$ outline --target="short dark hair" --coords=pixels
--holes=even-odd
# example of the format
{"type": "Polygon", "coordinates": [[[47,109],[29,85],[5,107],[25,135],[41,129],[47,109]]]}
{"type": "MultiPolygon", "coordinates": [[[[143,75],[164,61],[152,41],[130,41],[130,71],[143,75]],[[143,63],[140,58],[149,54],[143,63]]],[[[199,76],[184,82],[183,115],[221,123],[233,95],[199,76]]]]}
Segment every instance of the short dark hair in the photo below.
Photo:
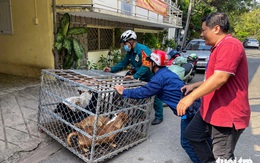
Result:
{"type": "Polygon", "coordinates": [[[229,29],[230,25],[229,20],[226,14],[218,12],[213,12],[215,13],[212,13],[207,16],[202,18],[201,20],[202,24],[204,21],[208,27],[211,28],[211,29],[217,25],[219,25],[223,32],[227,33],[229,29]]]}

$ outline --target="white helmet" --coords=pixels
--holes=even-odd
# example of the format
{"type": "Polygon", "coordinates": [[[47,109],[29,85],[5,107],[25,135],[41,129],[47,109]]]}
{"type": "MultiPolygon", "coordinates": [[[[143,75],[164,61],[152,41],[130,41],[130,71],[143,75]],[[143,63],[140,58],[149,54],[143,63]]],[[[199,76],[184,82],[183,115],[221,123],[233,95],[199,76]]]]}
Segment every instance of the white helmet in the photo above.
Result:
{"type": "Polygon", "coordinates": [[[127,42],[132,39],[135,40],[137,39],[137,36],[135,32],[131,30],[128,30],[126,31],[122,34],[120,39],[120,43],[124,43],[127,42]]]}

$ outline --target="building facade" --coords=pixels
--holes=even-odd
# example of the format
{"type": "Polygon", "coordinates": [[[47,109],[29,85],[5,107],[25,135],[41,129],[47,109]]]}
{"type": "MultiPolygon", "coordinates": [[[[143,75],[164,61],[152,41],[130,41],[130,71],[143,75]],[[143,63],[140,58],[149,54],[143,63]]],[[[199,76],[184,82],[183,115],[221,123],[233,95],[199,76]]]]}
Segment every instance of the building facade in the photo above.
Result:
{"type": "Polygon", "coordinates": [[[134,30],[138,35],[144,33],[158,33],[163,30],[168,29],[171,31],[169,35],[173,36],[174,29],[178,28],[182,28],[182,12],[170,0],[165,2],[157,0],[146,1],[144,0],[58,0],[25,0],[21,1],[5,0],[0,0],[0,73],[14,74],[15,75],[38,78],[42,69],[53,69],[55,63],[53,51],[53,47],[55,35],[59,26],[59,21],[64,13],[69,13],[71,17],[71,26],[75,27],[79,26],[88,28],[88,32],[77,37],[83,45],[86,52],[83,64],[88,61],[96,63],[101,55],[106,56],[111,47],[118,47],[119,38],[122,32],[128,29],[134,30]]]}

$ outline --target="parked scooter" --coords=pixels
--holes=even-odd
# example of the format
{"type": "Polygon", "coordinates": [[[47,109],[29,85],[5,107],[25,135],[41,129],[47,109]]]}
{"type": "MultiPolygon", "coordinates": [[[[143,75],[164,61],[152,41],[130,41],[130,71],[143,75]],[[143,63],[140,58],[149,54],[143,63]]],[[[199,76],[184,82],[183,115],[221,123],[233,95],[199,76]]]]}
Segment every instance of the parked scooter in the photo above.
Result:
{"type": "Polygon", "coordinates": [[[173,50],[168,53],[169,59],[168,68],[172,71],[176,73],[186,84],[192,80],[196,73],[196,67],[198,59],[197,55],[194,53],[190,54],[187,58],[182,57],[180,53],[177,51],[175,50],[173,50]]]}
{"type": "Polygon", "coordinates": [[[190,82],[194,77],[196,73],[197,63],[199,58],[198,57],[196,53],[191,53],[187,58],[187,62],[192,64],[193,66],[192,71],[189,78],[188,82],[190,82]]]}

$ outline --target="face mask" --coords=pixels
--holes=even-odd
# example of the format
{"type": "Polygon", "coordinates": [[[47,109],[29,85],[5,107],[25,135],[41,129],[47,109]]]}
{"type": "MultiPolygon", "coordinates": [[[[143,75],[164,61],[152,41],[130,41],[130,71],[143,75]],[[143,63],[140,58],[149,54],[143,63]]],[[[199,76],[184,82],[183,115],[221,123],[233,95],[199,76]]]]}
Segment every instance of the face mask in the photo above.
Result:
{"type": "Polygon", "coordinates": [[[132,49],[127,46],[129,45],[124,45],[125,52],[126,50],[128,52],[132,49]]]}

